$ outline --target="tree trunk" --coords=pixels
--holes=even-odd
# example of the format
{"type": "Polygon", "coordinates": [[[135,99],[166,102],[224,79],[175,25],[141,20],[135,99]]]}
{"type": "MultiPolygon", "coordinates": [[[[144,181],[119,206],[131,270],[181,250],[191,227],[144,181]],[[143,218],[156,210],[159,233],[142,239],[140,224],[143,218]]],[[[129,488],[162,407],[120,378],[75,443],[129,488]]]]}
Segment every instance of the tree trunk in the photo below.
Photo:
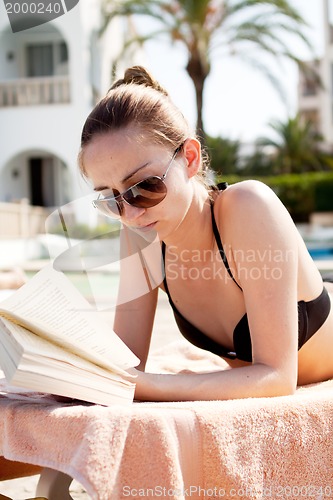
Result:
{"type": "Polygon", "coordinates": [[[197,111],[197,115],[196,132],[200,139],[203,144],[205,143],[205,134],[203,120],[203,97],[204,81],[199,85],[195,85],[196,101],[197,111]]]}
{"type": "Polygon", "coordinates": [[[191,54],[186,69],[190,77],[193,82],[195,89],[196,96],[197,116],[197,123],[196,127],[198,136],[203,144],[205,144],[205,133],[203,119],[203,94],[205,81],[209,73],[209,65],[204,63],[197,54],[191,54]]]}

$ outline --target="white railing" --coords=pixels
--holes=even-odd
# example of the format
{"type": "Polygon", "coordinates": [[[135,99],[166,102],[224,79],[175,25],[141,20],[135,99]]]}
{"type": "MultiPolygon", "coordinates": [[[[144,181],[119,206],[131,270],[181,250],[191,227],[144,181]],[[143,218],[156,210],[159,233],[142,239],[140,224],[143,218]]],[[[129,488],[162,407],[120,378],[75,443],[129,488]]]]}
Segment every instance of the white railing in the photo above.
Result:
{"type": "Polygon", "coordinates": [[[0,202],[0,239],[17,238],[28,238],[45,233],[45,221],[51,210],[42,207],[30,206],[27,200],[24,199],[17,203],[12,203],[0,202]]]}
{"type": "Polygon", "coordinates": [[[69,76],[54,76],[48,77],[28,78],[4,81],[0,82],[0,107],[37,105],[66,103],[70,102],[70,93],[69,76]]]}

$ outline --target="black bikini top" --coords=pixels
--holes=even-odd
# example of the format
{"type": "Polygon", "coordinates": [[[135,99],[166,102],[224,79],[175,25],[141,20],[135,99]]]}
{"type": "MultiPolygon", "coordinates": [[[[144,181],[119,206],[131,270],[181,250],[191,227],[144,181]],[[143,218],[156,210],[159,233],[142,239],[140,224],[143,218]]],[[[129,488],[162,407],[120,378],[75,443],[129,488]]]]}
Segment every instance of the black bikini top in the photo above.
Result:
{"type": "MultiPolygon", "coordinates": [[[[245,361],[252,362],[252,347],[250,330],[246,313],[236,325],[233,334],[234,351],[230,351],[220,344],[202,332],[188,321],[177,309],[170,295],[167,283],[166,276],[164,279],[164,287],[169,299],[170,304],[173,310],[176,322],[181,333],[187,340],[198,347],[209,351],[222,357],[230,359],[239,359],[245,361]]],[[[298,301],[298,347],[299,349],[317,332],[329,315],[331,304],[327,290],[324,286],[321,294],[316,298],[308,302],[302,301],[298,301]]],[[[232,274],[222,243],[215,219],[213,208],[213,204],[211,203],[212,226],[214,235],[220,255],[227,271],[234,282],[242,290],[232,274]]],[[[165,253],[166,247],[163,241],[162,246],[163,261],[165,264],[165,253]]],[[[228,184],[224,183],[217,186],[221,190],[225,190],[228,184]]]]}

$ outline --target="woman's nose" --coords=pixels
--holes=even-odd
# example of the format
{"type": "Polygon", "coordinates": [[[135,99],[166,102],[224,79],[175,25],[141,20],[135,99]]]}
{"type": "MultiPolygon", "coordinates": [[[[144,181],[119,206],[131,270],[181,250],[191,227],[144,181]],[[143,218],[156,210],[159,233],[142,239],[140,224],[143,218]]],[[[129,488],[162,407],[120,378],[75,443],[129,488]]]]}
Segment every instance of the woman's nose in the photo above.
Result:
{"type": "Polygon", "coordinates": [[[139,217],[144,213],[146,209],[144,208],[135,207],[125,202],[123,204],[122,219],[125,219],[129,221],[133,221],[139,217]]]}

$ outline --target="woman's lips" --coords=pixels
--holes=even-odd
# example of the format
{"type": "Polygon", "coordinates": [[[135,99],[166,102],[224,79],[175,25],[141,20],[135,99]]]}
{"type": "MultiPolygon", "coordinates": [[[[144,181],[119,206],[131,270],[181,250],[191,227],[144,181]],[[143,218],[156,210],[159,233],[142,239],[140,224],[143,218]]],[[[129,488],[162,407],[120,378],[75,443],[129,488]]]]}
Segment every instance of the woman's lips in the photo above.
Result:
{"type": "Polygon", "coordinates": [[[155,228],[156,222],[154,222],[144,226],[140,226],[132,227],[133,230],[142,232],[146,232],[151,230],[155,228]]]}

